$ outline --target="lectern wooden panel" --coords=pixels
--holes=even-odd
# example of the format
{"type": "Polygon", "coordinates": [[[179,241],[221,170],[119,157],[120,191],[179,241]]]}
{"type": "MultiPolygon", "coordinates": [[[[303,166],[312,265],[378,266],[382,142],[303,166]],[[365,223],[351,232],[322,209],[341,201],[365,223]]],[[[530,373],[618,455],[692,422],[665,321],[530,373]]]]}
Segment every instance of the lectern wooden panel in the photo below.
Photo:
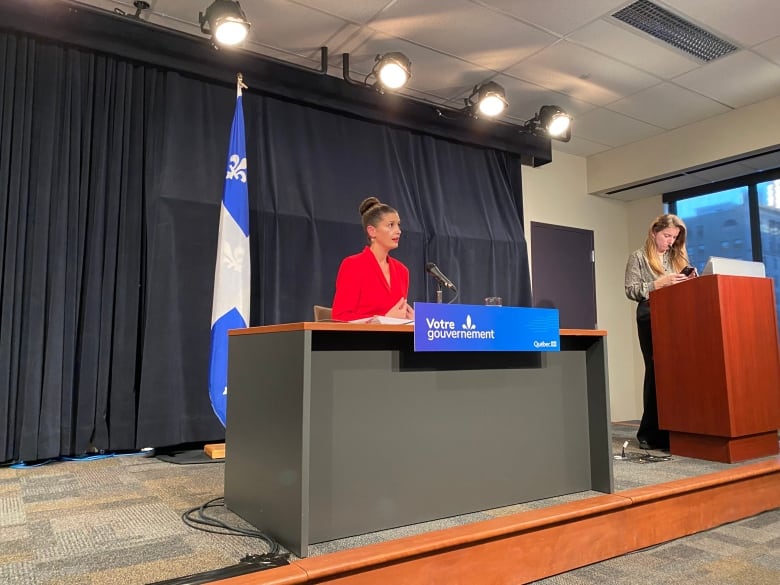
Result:
{"type": "Polygon", "coordinates": [[[650,298],[659,426],[670,431],[670,449],[673,454],[723,462],[734,462],[778,453],[778,429],[780,425],[780,358],[773,281],[767,278],[719,275],[707,275],[652,292],[650,298]]]}

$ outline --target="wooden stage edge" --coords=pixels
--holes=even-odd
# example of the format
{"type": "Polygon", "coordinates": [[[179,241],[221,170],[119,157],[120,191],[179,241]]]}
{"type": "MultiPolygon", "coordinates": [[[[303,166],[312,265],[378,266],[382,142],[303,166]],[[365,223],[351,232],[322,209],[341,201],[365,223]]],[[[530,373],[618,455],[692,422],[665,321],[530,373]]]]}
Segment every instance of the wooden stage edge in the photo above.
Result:
{"type": "Polygon", "coordinates": [[[780,456],[770,459],[706,475],[609,494],[526,512],[294,561],[289,565],[213,582],[222,585],[295,585],[299,584],[380,585],[386,584],[427,585],[434,583],[461,585],[478,583],[507,584],[527,583],[709,529],[780,507],[780,456]]]}

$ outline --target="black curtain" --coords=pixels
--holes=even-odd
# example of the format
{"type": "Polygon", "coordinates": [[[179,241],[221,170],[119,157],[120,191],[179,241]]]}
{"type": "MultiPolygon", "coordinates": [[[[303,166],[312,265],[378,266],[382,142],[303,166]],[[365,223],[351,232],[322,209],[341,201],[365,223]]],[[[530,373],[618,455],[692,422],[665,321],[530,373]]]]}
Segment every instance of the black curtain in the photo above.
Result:
{"type": "MultiPolygon", "coordinates": [[[[0,274],[0,460],[35,460],[97,449],[118,450],[223,439],[225,432],[211,410],[207,390],[208,350],[217,234],[230,124],[235,106],[235,88],[149,65],[18,34],[0,33],[0,274]]],[[[364,196],[375,195],[399,209],[404,233],[396,256],[411,268],[411,300],[433,300],[435,285],[421,267],[433,260],[461,288],[457,302],[481,303],[484,296],[502,295],[505,304],[530,305],[529,271],[522,222],[519,161],[515,155],[447,140],[264,94],[260,79],[244,94],[250,195],[253,284],[251,318],[252,325],[311,320],[313,304],[331,304],[338,262],[364,245],[357,207],[364,196]]]]}

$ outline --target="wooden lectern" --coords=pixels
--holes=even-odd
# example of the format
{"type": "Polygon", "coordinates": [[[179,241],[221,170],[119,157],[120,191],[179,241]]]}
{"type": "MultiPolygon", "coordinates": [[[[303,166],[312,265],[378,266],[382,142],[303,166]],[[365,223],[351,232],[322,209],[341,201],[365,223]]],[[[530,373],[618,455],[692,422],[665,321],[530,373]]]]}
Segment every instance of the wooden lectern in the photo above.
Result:
{"type": "Polygon", "coordinates": [[[768,278],[720,275],[707,275],[651,292],[650,299],[656,385],[660,428],[670,430],[670,452],[678,455],[728,463],[777,454],[780,423],[780,357],[773,281],[768,278]]]}

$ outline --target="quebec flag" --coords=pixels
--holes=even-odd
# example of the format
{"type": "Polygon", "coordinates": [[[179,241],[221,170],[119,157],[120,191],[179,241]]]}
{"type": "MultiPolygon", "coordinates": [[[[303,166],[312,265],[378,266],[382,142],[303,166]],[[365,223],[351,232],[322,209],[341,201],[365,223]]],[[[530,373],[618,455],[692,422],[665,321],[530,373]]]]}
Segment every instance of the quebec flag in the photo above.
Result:
{"type": "Polygon", "coordinates": [[[249,322],[251,273],[249,246],[249,215],[245,137],[241,89],[243,85],[239,77],[237,88],[237,101],[231,131],[223,198],[221,208],[214,287],[211,328],[211,345],[209,387],[210,400],[214,411],[222,424],[226,427],[228,344],[228,330],[247,327],[249,322]]]}

